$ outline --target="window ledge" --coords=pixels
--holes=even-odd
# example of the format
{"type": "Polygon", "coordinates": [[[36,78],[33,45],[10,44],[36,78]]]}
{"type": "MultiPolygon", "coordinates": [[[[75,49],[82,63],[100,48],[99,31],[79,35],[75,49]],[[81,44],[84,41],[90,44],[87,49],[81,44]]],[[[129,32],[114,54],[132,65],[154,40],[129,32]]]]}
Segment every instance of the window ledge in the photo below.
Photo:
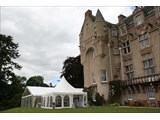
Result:
{"type": "Polygon", "coordinates": [[[152,45],[148,45],[150,46],[147,46],[143,48],[140,49],[140,51],[141,55],[146,54],[152,52],[152,45]]]}
{"type": "Polygon", "coordinates": [[[133,100],[133,98],[128,98],[128,100],[133,100]]]}
{"type": "Polygon", "coordinates": [[[154,100],[156,98],[149,98],[149,100],[154,100]]]}
{"type": "Polygon", "coordinates": [[[127,53],[122,55],[127,56],[133,53],[131,52],[127,53]]]}
{"type": "Polygon", "coordinates": [[[102,84],[104,84],[108,83],[108,81],[101,81],[102,84]]]}
{"type": "Polygon", "coordinates": [[[123,55],[123,59],[126,60],[132,59],[132,52],[129,52],[131,53],[125,54],[123,55]]]}
{"type": "Polygon", "coordinates": [[[97,86],[97,83],[92,83],[92,86],[97,86]]]}

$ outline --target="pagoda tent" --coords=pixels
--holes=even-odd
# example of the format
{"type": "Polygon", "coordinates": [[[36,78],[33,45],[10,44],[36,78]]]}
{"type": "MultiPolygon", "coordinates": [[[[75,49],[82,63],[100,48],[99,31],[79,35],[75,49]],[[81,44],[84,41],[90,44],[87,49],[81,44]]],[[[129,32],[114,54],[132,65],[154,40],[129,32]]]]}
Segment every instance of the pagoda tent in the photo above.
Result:
{"type": "Polygon", "coordinates": [[[64,76],[60,81],[54,88],[52,87],[43,87],[27,86],[22,96],[21,105],[23,107],[35,107],[50,108],[48,109],[55,108],[67,108],[82,107],[86,107],[87,105],[87,93],[82,91],[84,90],[81,88],[75,88],[68,83],[65,79],[64,76]]]}

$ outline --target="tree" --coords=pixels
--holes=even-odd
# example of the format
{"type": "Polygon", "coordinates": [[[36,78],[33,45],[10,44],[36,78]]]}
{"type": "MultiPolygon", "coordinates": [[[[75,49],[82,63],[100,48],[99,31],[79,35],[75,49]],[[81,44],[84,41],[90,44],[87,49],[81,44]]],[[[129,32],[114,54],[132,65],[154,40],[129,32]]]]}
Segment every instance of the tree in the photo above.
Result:
{"type": "Polygon", "coordinates": [[[6,109],[14,107],[20,107],[21,103],[21,97],[25,87],[26,79],[27,81],[26,77],[16,76],[15,75],[12,79],[12,82],[9,84],[8,84],[5,82],[1,82],[1,83],[2,88],[0,88],[1,92],[0,90],[0,109],[6,109]]]}
{"type": "Polygon", "coordinates": [[[21,69],[21,66],[17,63],[12,60],[12,59],[16,59],[20,56],[17,49],[19,47],[18,44],[13,42],[13,38],[10,36],[8,36],[0,34],[0,82],[4,81],[5,82],[11,81],[15,74],[11,71],[13,71],[13,68],[20,69],[21,69]]]}
{"type": "Polygon", "coordinates": [[[19,69],[21,69],[21,66],[17,63],[12,60],[19,58],[18,57],[20,56],[17,48],[19,47],[18,44],[13,42],[13,38],[10,36],[8,36],[0,34],[0,109],[3,109],[10,108],[11,103],[13,103],[13,104],[13,106],[16,106],[20,104],[20,102],[18,103],[18,99],[17,97],[21,95],[23,90],[22,86],[21,85],[21,81],[18,81],[16,76],[13,71],[14,68],[19,69]],[[14,101],[18,104],[16,104],[12,102],[14,101]],[[10,102],[8,101],[12,101],[10,102]],[[17,99],[14,99],[15,98],[17,99]]]}
{"type": "Polygon", "coordinates": [[[25,88],[27,79],[25,78],[27,77],[16,76],[15,77],[12,82],[9,86],[10,90],[9,88],[8,93],[9,100],[7,101],[8,103],[7,107],[6,105],[7,108],[20,107],[21,103],[21,97],[25,88]]]}
{"type": "Polygon", "coordinates": [[[83,67],[80,62],[80,55],[76,57],[69,57],[64,61],[62,70],[61,74],[62,72],[61,77],[62,77],[64,76],[69,83],[73,86],[77,88],[83,88],[84,86],[84,78],[83,71],[83,67]]]}
{"type": "Polygon", "coordinates": [[[27,82],[26,85],[29,86],[36,86],[49,87],[48,85],[43,82],[44,80],[45,79],[41,76],[32,76],[34,77],[30,77],[27,82]]]}

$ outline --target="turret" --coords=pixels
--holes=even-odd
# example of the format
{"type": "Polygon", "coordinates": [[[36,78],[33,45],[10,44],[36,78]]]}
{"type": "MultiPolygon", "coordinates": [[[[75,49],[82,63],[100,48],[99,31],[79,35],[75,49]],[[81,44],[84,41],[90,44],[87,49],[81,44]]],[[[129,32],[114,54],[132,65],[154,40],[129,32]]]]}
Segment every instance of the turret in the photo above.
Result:
{"type": "Polygon", "coordinates": [[[98,9],[96,14],[95,21],[105,21],[99,9],[98,9]]]}
{"type": "Polygon", "coordinates": [[[105,38],[108,33],[108,28],[107,23],[104,18],[99,9],[98,9],[96,14],[94,23],[93,28],[94,33],[92,34],[96,37],[103,37],[105,40],[105,38]]]}

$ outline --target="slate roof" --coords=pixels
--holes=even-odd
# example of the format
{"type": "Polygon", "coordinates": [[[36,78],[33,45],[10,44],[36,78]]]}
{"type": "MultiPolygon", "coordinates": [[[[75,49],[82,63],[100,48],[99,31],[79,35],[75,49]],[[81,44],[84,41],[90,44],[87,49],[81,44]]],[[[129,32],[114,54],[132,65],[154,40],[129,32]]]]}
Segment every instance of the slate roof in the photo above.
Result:
{"type": "Polygon", "coordinates": [[[143,8],[142,9],[144,12],[145,17],[146,17],[151,14],[153,13],[154,6],[146,6],[143,8]]]}
{"type": "MultiPolygon", "coordinates": [[[[144,16],[146,17],[152,14],[153,14],[154,6],[144,6],[146,7],[142,7],[142,9],[144,12],[144,16]]],[[[133,14],[131,15],[126,18],[125,17],[125,22],[128,26],[132,24],[133,22],[133,14]]]]}
{"type": "Polygon", "coordinates": [[[99,9],[98,9],[96,14],[95,21],[105,21],[99,9]]]}

